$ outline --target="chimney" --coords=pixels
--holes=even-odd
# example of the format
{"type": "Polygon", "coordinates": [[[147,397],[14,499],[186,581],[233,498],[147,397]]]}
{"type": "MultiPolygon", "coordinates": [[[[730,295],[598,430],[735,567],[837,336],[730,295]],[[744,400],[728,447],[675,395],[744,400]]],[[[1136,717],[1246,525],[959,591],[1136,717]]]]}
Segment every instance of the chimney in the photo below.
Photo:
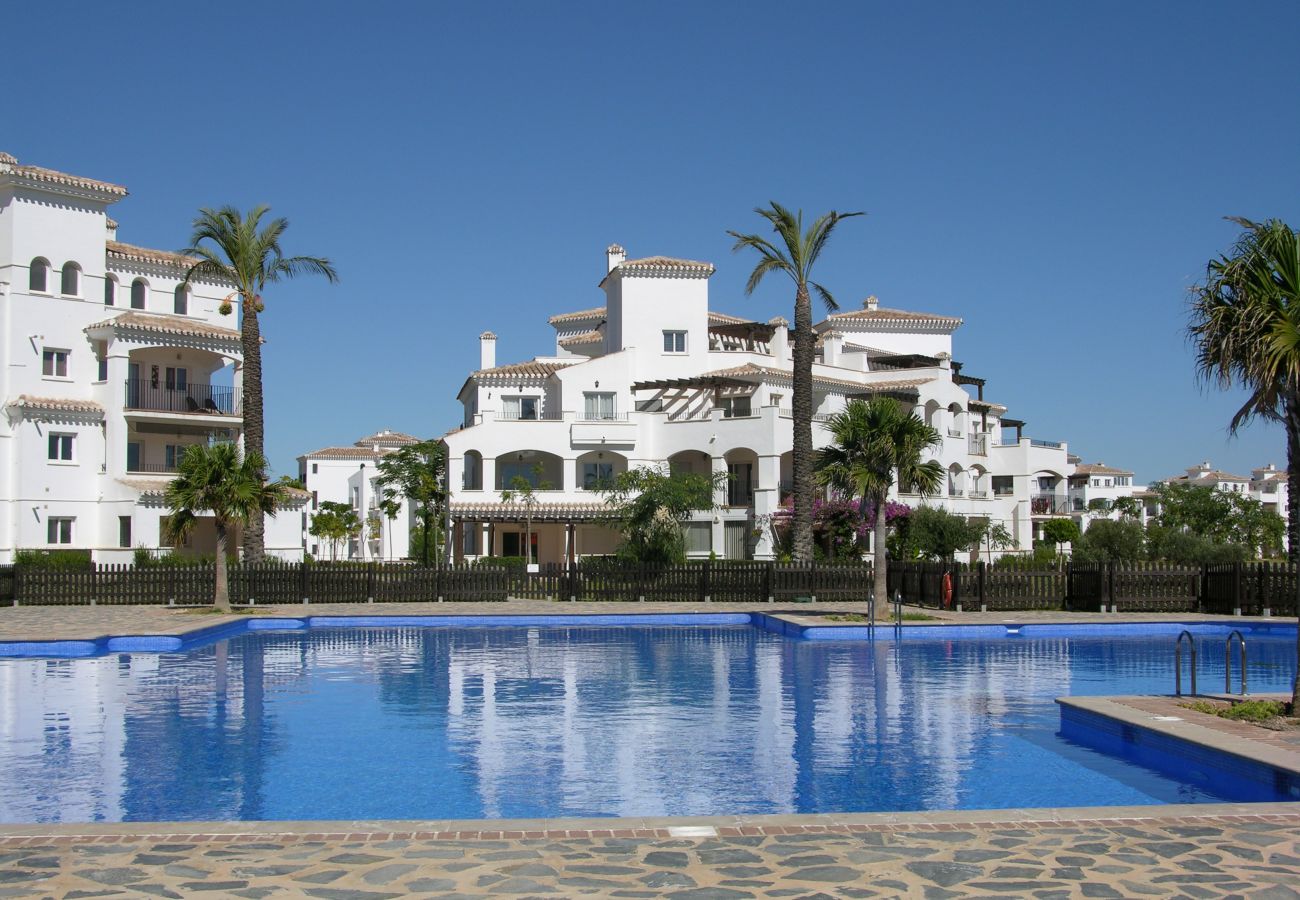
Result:
{"type": "Polygon", "coordinates": [[[783,361],[789,358],[789,322],[780,315],[769,320],[767,324],[774,326],[774,332],[769,347],[772,356],[779,361],[783,361]]]}
{"type": "Polygon", "coordinates": [[[863,309],[870,311],[877,311],[879,304],[878,298],[874,295],[869,295],[863,302],[863,309]]]}
{"type": "Polygon", "coordinates": [[[117,239],[117,234],[118,222],[112,219],[113,218],[106,217],[107,240],[116,241],[117,239]]]}
{"type": "Polygon", "coordinates": [[[496,343],[497,337],[492,331],[485,331],[480,336],[480,369],[489,369],[495,367],[496,363],[496,343]]]}
{"type": "Polygon", "coordinates": [[[617,244],[611,244],[607,249],[607,272],[611,271],[617,266],[626,260],[626,252],[623,247],[617,244]]]}

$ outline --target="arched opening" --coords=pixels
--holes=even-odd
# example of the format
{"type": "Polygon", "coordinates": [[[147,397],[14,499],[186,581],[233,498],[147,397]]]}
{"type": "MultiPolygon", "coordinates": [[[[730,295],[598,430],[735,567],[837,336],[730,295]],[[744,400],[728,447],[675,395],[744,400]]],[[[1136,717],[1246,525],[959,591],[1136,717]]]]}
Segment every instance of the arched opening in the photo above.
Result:
{"type": "Polygon", "coordinates": [[[79,297],[81,289],[81,269],[77,263],[69,261],[64,264],[61,271],[61,295],[79,297]]]}
{"type": "Polygon", "coordinates": [[[974,465],[969,471],[970,497],[977,499],[983,499],[988,497],[989,486],[987,473],[985,469],[978,465],[974,465]]]}
{"type": "Polygon", "coordinates": [[[32,260],[29,269],[29,291],[47,293],[50,269],[50,264],[47,260],[38,257],[32,260]]]}
{"type": "Polygon", "coordinates": [[[964,495],[966,483],[966,474],[964,469],[957,463],[952,463],[948,469],[948,495],[952,497],[960,497],[964,495]]]}
{"type": "Polygon", "coordinates": [[[686,473],[693,473],[707,475],[711,474],[711,456],[707,451],[695,450],[684,450],[669,456],[667,460],[671,474],[686,473]]]}
{"type": "Polygon", "coordinates": [[[115,306],[116,302],[118,283],[116,277],[111,275],[106,275],[104,282],[104,293],[103,300],[105,306],[115,306]]]}
{"type": "Polygon", "coordinates": [[[736,448],[727,452],[724,457],[727,465],[728,480],[726,492],[726,505],[731,506],[750,506],[753,502],[754,492],[758,487],[758,475],[759,471],[757,453],[747,448],[736,448]]]}
{"type": "Polygon", "coordinates": [[[576,467],[576,483],[579,490],[595,491],[611,488],[615,480],[619,475],[627,471],[627,459],[619,453],[606,450],[597,450],[579,456],[575,463],[576,467]]]}
{"type": "Polygon", "coordinates": [[[960,437],[965,434],[966,414],[960,405],[954,402],[948,406],[949,420],[947,431],[948,436],[953,437],[960,437]]]}
{"type": "Polygon", "coordinates": [[[930,398],[924,406],[924,420],[927,425],[937,430],[941,428],[940,404],[935,400],[930,398]]]}
{"type": "Polygon", "coordinates": [[[779,501],[783,503],[793,494],[793,452],[789,451],[782,454],[780,458],[780,468],[779,501]]]}
{"type": "Polygon", "coordinates": [[[521,479],[532,487],[534,491],[563,490],[562,459],[554,454],[535,450],[521,450],[506,453],[496,457],[496,490],[512,490],[517,483],[516,479],[521,479]]]}
{"type": "Polygon", "coordinates": [[[148,290],[147,282],[143,279],[138,278],[133,281],[131,286],[130,305],[132,309],[141,310],[145,310],[148,290]]]}
{"type": "Polygon", "coordinates": [[[174,307],[173,312],[177,315],[188,315],[189,287],[183,284],[177,286],[174,291],[174,307]]]}
{"type": "Polygon", "coordinates": [[[1056,515],[1068,512],[1068,503],[1065,488],[1065,480],[1060,474],[1050,470],[1040,470],[1033,475],[1031,482],[1031,515],[1056,515]]]}
{"type": "Polygon", "coordinates": [[[475,450],[469,450],[463,455],[462,490],[482,490],[483,465],[482,454],[475,450]]]}

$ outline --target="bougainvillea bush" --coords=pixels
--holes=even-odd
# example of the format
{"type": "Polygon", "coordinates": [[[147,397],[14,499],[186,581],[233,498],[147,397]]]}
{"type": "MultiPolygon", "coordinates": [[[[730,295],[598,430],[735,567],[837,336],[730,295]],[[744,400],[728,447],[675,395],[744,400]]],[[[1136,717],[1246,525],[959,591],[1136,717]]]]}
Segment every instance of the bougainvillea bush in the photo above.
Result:
{"type": "MultiPolygon", "coordinates": [[[[870,534],[876,522],[876,508],[868,501],[835,497],[827,499],[815,498],[813,506],[813,526],[818,558],[838,558],[859,556],[867,550],[870,534]]],[[[780,557],[788,556],[793,514],[792,498],[787,498],[773,515],[767,517],[780,557]]],[[[885,505],[886,524],[892,526],[910,514],[911,508],[905,504],[891,501],[885,505]]]]}

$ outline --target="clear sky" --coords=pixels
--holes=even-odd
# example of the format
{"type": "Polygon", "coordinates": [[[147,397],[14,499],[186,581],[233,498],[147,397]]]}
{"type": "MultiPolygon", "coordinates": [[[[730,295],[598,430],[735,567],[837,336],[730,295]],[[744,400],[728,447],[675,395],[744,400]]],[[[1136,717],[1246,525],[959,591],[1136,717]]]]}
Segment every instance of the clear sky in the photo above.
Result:
{"type": "Polygon", "coordinates": [[[296,455],[388,427],[431,437],[460,421],[455,393],[478,360],[478,333],[499,333],[498,361],[519,361],[554,348],[547,315],[601,304],[605,245],[618,241],[634,256],[662,254],[713,261],[712,308],[761,320],[791,311],[792,291],[775,279],[747,299],[742,290],[752,259],[731,254],[726,229],[754,230],[753,208],[773,198],[792,207],[867,211],[842,226],[818,273],[846,307],[873,293],[886,305],[962,316],[954,354],[1034,437],[1063,440],[1086,459],[1134,469],[1140,480],[1166,476],[1205,458],[1233,472],[1285,458],[1281,430],[1259,425],[1231,440],[1224,429],[1240,396],[1198,389],[1184,335],[1187,289],[1237,233],[1221,216],[1280,217],[1300,225],[1300,119],[1295,113],[1300,16],[1296,3],[638,3],[51,3],[18,3],[5,14],[6,96],[0,147],[24,161],[128,185],[132,194],[113,208],[121,240],[171,250],[184,246],[198,206],[267,204],[291,220],[285,250],[331,257],[343,281],[301,280],[268,291],[265,317],[268,452],[278,472],[296,472],[296,455]]]}

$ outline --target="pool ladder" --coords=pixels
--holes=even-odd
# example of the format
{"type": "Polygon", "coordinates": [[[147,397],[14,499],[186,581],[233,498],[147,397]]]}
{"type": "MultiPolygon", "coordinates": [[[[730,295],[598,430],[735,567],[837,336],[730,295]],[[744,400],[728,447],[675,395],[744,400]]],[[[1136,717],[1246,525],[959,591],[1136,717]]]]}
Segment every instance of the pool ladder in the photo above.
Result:
{"type": "MultiPolygon", "coordinates": [[[[1232,694],[1232,650],[1234,637],[1239,644],[1241,662],[1240,673],[1240,695],[1245,696],[1248,690],[1247,673],[1247,646],[1243,635],[1239,629],[1234,629],[1229,635],[1225,644],[1225,694],[1232,694]]],[[[1190,692],[1193,697],[1197,694],[1197,651],[1194,638],[1189,630],[1184,629],[1178,636],[1175,645],[1175,696],[1182,696],[1182,668],[1181,655],[1183,639],[1186,638],[1190,649],[1190,692]]]]}

